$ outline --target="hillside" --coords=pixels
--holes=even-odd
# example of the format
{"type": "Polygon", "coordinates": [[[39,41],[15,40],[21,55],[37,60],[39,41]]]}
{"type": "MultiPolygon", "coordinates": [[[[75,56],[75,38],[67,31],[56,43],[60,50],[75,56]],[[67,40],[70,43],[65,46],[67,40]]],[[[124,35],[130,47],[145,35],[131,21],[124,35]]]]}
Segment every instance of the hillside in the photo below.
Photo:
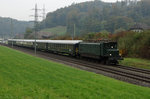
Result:
{"type": "Polygon", "coordinates": [[[9,48],[0,46],[0,58],[1,56],[0,63],[0,98],[3,99],[57,99],[109,99],[149,99],[150,97],[150,89],[148,88],[138,86],[126,83],[110,78],[85,71],[73,68],[65,65],[52,62],[39,58],[16,51],[9,48]]]}
{"type": "Polygon", "coordinates": [[[40,38],[45,37],[43,36],[47,37],[51,37],[52,38],[53,37],[62,36],[66,34],[66,27],[64,26],[56,26],[58,27],[49,28],[41,30],[39,34],[40,38]]]}
{"type": "MultiPolygon", "coordinates": [[[[26,28],[28,27],[32,28],[30,27],[33,27],[33,22],[21,21],[17,21],[19,20],[12,19],[12,23],[13,25],[12,26],[13,30],[13,34],[14,36],[17,35],[25,33],[26,28]]],[[[6,18],[0,17],[0,38],[4,38],[2,37],[6,38],[11,36],[11,18],[6,18]]]]}
{"type": "Polygon", "coordinates": [[[99,0],[94,0],[96,1],[92,1],[76,4],[72,4],[71,6],[59,9],[53,12],[50,12],[48,13],[45,21],[41,22],[40,28],[42,29],[46,27],[46,28],[49,28],[59,26],[67,26],[67,33],[71,35],[73,33],[74,25],[75,23],[76,29],[76,35],[83,35],[87,33],[104,31],[105,30],[111,33],[114,33],[119,30],[128,30],[133,24],[138,23],[144,23],[148,25],[150,25],[150,18],[149,20],[150,15],[149,10],[150,12],[150,1],[148,0],[136,1],[138,0],[129,0],[131,1],[126,0],[119,2],[113,3],[109,3],[103,2],[99,0]]]}
{"type": "MultiPolygon", "coordinates": [[[[55,38],[59,36],[65,36],[66,34],[66,30],[67,30],[66,26],[55,26],[57,27],[47,28],[43,29],[37,32],[37,38],[42,39],[47,39],[51,38],[51,39],[55,38]]],[[[28,28],[24,36],[24,38],[29,39],[33,39],[34,37],[34,33],[32,29],[28,28]]]]}

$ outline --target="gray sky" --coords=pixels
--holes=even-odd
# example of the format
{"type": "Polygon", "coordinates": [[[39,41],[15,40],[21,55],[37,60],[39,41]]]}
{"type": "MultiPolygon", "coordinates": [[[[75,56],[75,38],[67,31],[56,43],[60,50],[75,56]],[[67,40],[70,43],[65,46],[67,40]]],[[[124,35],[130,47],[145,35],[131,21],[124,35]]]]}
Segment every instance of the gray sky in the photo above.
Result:
{"type": "MultiPolygon", "coordinates": [[[[39,9],[43,8],[44,3],[45,4],[46,12],[51,12],[56,10],[56,9],[70,5],[73,3],[78,3],[88,1],[94,1],[92,0],[0,0],[0,16],[5,17],[9,17],[14,18],[20,20],[33,20],[33,18],[32,17],[28,17],[33,14],[34,14],[34,11],[30,10],[34,8],[35,4],[36,2],[37,4],[39,9]]],[[[103,0],[101,1],[110,2],[114,2],[117,0],[103,0]]],[[[40,15],[43,12],[39,12],[40,15]]]]}

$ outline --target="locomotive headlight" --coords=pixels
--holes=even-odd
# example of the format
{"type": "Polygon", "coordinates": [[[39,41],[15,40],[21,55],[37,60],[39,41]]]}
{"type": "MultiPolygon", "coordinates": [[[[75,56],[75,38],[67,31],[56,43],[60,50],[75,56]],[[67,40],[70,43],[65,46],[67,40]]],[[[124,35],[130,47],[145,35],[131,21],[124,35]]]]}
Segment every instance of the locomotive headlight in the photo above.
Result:
{"type": "Polygon", "coordinates": [[[112,56],[112,54],[109,55],[112,56]]]}
{"type": "Polygon", "coordinates": [[[114,48],[112,45],[111,48],[114,48]]]}

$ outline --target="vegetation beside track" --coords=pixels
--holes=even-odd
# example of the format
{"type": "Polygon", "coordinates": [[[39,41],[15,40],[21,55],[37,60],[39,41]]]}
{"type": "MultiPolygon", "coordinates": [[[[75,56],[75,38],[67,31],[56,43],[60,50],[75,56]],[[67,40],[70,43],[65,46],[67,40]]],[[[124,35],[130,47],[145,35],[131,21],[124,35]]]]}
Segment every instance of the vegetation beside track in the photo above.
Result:
{"type": "Polygon", "coordinates": [[[120,61],[120,64],[126,66],[131,66],[145,69],[150,69],[150,60],[138,58],[124,58],[124,60],[120,61]]]}
{"type": "Polygon", "coordinates": [[[116,80],[100,75],[99,75],[85,71],[76,69],[68,66],[52,62],[39,58],[16,51],[9,48],[0,46],[0,98],[5,99],[5,98],[12,99],[18,99],[23,98],[28,99],[26,98],[33,99],[31,98],[38,99],[49,99],[49,98],[53,99],[57,98],[58,99],[62,98],[65,99],[69,98],[72,99],[83,98],[98,99],[102,98],[107,99],[122,99],[120,98],[127,99],[149,99],[150,97],[150,88],[147,88],[129,84],[116,80]]]}

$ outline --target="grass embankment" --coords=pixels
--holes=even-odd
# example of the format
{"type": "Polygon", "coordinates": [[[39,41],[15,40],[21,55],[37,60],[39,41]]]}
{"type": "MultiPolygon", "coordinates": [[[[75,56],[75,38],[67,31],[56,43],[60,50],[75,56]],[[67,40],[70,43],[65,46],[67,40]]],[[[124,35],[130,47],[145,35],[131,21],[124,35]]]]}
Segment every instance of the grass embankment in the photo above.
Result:
{"type": "Polygon", "coordinates": [[[95,99],[149,99],[150,97],[150,88],[147,88],[129,84],[116,80],[100,75],[81,70],[75,69],[71,67],[64,65],[52,62],[39,58],[32,56],[4,47],[0,46],[0,98],[3,99],[7,98],[10,99],[22,99],[20,98],[30,99],[34,98],[35,99],[50,99],[48,98],[54,99],[58,99],[62,98],[67,99],[67,98],[74,99],[88,99],[86,98],[95,99]]]}
{"type": "Polygon", "coordinates": [[[141,68],[148,69],[150,69],[150,60],[143,59],[137,58],[124,58],[124,60],[120,61],[120,63],[121,65],[130,66],[141,68]]]}
{"type": "Polygon", "coordinates": [[[54,34],[58,36],[62,36],[66,34],[66,29],[68,29],[64,26],[59,26],[55,27],[42,30],[41,32],[46,32],[54,34]]]}

